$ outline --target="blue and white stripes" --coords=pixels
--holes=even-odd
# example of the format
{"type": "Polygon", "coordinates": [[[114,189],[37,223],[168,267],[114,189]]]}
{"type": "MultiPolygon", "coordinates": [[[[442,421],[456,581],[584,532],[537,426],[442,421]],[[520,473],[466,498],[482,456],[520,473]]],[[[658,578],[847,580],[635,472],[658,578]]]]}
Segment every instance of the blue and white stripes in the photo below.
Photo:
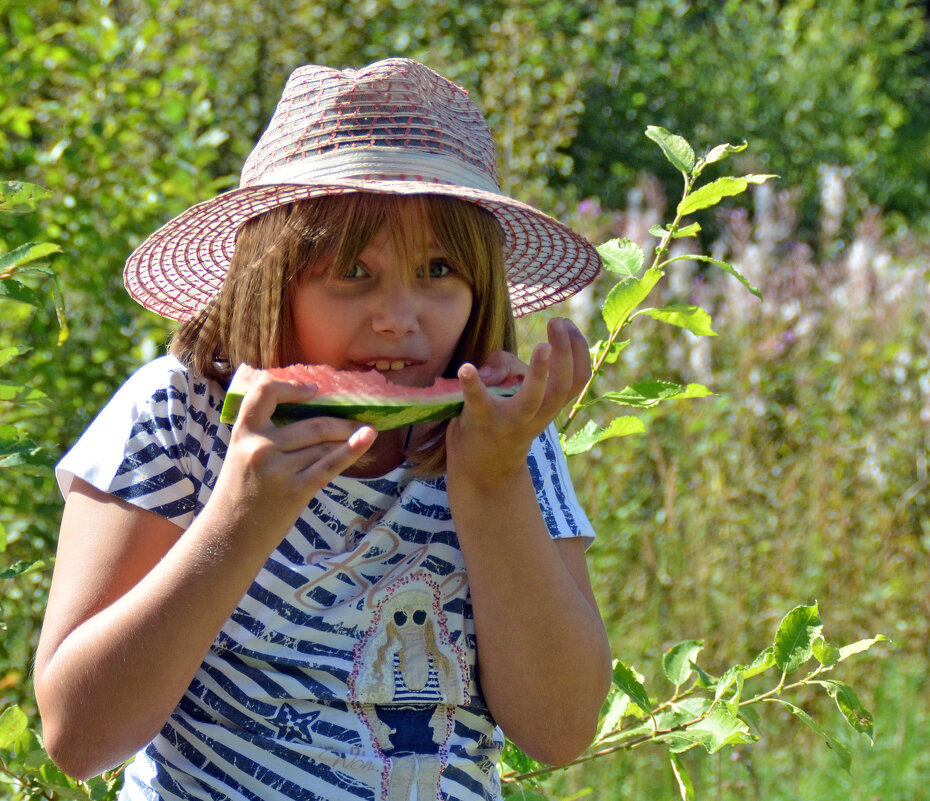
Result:
{"type": "MultiPolygon", "coordinates": [[[[264,565],[217,636],[188,690],[156,739],[139,754],[127,771],[123,799],[323,799],[327,801],[405,801],[416,798],[492,801],[500,796],[496,767],[504,739],[487,710],[476,681],[475,637],[467,579],[442,480],[412,480],[403,466],[378,480],[339,477],[317,495],[264,565]]],[[[125,385],[58,466],[58,478],[66,494],[74,475],[141,508],[152,510],[186,528],[209,499],[226,452],[230,427],[218,423],[223,388],[189,373],[171,356],[142,367],[125,385]]],[[[534,444],[528,461],[546,522],[553,536],[592,536],[589,522],[577,504],[557,442],[550,431],[534,444]]]]}

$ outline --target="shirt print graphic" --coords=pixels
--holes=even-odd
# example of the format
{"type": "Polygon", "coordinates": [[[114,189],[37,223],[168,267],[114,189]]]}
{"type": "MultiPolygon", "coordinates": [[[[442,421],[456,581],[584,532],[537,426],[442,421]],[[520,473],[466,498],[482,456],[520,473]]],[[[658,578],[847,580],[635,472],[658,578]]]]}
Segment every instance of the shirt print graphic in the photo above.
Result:
{"type": "Polygon", "coordinates": [[[424,571],[404,576],[382,594],[370,628],[356,650],[355,666],[348,683],[349,697],[354,710],[372,735],[375,749],[383,759],[382,801],[400,801],[441,798],[439,780],[448,758],[447,743],[452,732],[455,706],[467,703],[466,681],[467,671],[464,656],[451,640],[438,586],[424,571]]]}
{"type": "Polygon", "coordinates": [[[405,542],[375,514],[370,520],[356,519],[346,530],[345,541],[350,550],[342,554],[318,551],[308,555],[307,562],[320,568],[321,573],[295,592],[295,601],[310,609],[324,605],[369,609],[368,626],[353,649],[353,667],[347,679],[347,699],[381,764],[380,801],[407,801],[410,797],[429,800],[443,797],[439,787],[442,771],[448,761],[448,742],[453,730],[455,707],[470,702],[467,687],[469,672],[466,655],[455,641],[462,632],[451,633],[443,603],[447,593],[453,597],[465,589],[464,575],[458,571],[444,577],[442,585],[421,565],[429,549],[405,542]]]}

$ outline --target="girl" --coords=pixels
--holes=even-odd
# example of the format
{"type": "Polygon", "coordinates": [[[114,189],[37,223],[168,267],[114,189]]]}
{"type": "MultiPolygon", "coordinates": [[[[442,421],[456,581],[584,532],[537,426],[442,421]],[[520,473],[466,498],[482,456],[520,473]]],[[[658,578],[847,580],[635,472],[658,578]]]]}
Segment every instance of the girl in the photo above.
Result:
{"type": "Polygon", "coordinates": [[[568,761],[588,745],[609,681],[611,661],[582,553],[592,531],[574,496],[550,422],[589,375],[586,342],[567,320],[554,320],[525,367],[514,356],[513,317],[560,300],[590,281],[599,266],[596,252],[568,228],[499,192],[491,134],[467,93],[416,62],[394,58],[356,71],[307,66],[291,75],[271,123],[245,164],[240,188],[189,210],[151,236],[126,262],[126,287],[145,307],[182,322],[169,354],[142,368],[126,383],[57,468],[66,501],[56,566],[34,674],[47,749],[67,773],[87,778],[138,754],[128,767],[121,799],[496,799],[502,729],[526,752],[550,764],[568,761]],[[225,386],[237,365],[277,366],[321,362],[346,370],[376,369],[398,384],[425,387],[438,376],[459,376],[465,397],[465,411],[454,421],[382,433],[341,419],[321,418],[277,426],[271,420],[276,404],[309,399],[316,389],[263,376],[231,429],[218,421],[225,386]],[[486,390],[513,374],[524,378],[518,394],[502,400],[486,390]]]}

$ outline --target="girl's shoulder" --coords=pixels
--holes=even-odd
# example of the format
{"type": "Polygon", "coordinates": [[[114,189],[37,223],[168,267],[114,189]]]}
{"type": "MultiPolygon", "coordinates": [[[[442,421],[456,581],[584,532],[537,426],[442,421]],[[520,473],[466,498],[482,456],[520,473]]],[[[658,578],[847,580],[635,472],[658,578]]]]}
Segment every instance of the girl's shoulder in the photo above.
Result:
{"type": "Polygon", "coordinates": [[[192,409],[212,409],[218,414],[225,396],[225,388],[216,381],[205,377],[181,362],[173,355],[169,354],[155,359],[137,368],[114,395],[113,400],[116,404],[147,405],[153,403],[178,402],[192,409]]]}

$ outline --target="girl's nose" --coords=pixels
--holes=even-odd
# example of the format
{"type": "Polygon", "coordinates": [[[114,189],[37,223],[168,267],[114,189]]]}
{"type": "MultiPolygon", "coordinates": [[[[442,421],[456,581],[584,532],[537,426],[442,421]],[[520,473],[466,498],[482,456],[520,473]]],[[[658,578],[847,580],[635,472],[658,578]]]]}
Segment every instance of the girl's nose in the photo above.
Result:
{"type": "Polygon", "coordinates": [[[391,336],[403,336],[415,332],[419,326],[419,301],[413,288],[396,282],[393,286],[384,287],[383,291],[379,292],[372,313],[372,328],[376,333],[391,336]]]}

